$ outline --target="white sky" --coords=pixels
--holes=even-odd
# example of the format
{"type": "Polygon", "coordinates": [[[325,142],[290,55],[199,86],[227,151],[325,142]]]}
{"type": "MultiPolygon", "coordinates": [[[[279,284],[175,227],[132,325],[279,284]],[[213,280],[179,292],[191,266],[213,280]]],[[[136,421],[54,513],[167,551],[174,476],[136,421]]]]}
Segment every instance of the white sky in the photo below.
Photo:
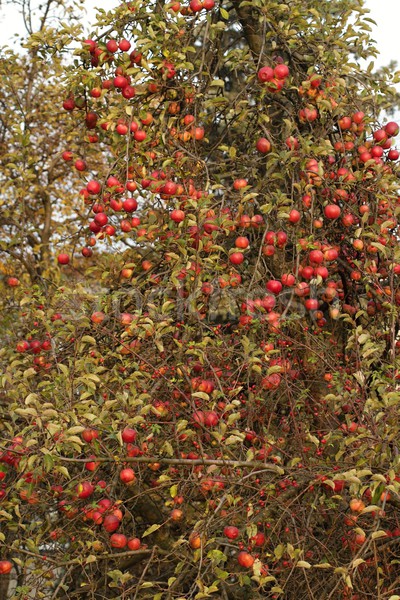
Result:
{"type": "MultiPolygon", "coordinates": [[[[400,50],[396,41],[399,35],[400,11],[400,0],[365,0],[365,6],[370,9],[370,17],[375,21],[377,25],[373,27],[372,36],[380,53],[379,58],[375,61],[376,66],[385,65],[394,60],[398,62],[398,67],[400,70],[400,50]]],[[[0,8],[0,46],[7,44],[14,47],[19,34],[24,34],[24,29],[22,19],[17,7],[12,0],[9,0],[10,4],[4,3],[8,0],[0,0],[1,7],[0,8]]],[[[118,2],[118,0],[85,0],[84,5],[86,8],[88,16],[85,20],[88,23],[87,32],[89,32],[89,24],[95,14],[94,7],[99,6],[104,9],[110,8],[118,2]]],[[[181,0],[182,4],[188,3],[188,0],[181,0]]]]}
{"type": "MultiPolygon", "coordinates": [[[[386,64],[393,59],[398,61],[400,66],[400,51],[396,41],[399,35],[400,9],[400,0],[366,0],[365,5],[369,8],[371,12],[369,16],[376,21],[378,27],[374,27],[373,38],[376,40],[380,55],[377,65],[386,64]]],[[[7,43],[12,47],[15,43],[14,34],[20,34],[24,31],[21,17],[15,4],[6,5],[4,0],[0,9],[0,45],[7,43]]],[[[93,7],[100,6],[106,9],[116,3],[115,0],[86,0],[85,4],[89,15],[94,15],[93,7]]],[[[181,1],[186,4],[185,0],[181,1]]]]}
{"type": "Polygon", "coordinates": [[[400,51],[396,41],[399,34],[398,29],[400,18],[400,0],[365,0],[365,6],[370,9],[370,17],[376,22],[377,26],[373,28],[372,36],[380,53],[379,60],[376,61],[377,65],[383,65],[387,64],[392,60],[398,61],[398,68],[400,68],[400,51]]]}

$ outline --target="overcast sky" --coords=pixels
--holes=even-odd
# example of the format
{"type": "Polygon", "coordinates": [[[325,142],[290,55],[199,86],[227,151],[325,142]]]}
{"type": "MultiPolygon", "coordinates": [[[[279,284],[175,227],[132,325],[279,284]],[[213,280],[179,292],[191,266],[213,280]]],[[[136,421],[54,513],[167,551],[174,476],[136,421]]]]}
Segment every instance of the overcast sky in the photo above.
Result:
{"type": "Polygon", "coordinates": [[[373,37],[376,41],[378,50],[380,51],[379,64],[387,64],[392,60],[396,60],[400,64],[400,52],[399,48],[395,42],[399,34],[400,12],[400,0],[368,0],[364,3],[371,11],[369,16],[376,22],[377,26],[373,28],[373,37]]]}
{"type": "MultiPolygon", "coordinates": [[[[366,0],[365,4],[371,10],[370,17],[378,24],[373,29],[373,38],[376,40],[380,55],[377,65],[389,63],[392,60],[396,60],[400,63],[400,50],[396,42],[399,35],[400,11],[400,0],[366,0]]],[[[11,1],[11,5],[4,5],[0,10],[0,45],[11,42],[15,44],[15,39],[12,41],[13,34],[17,34],[23,32],[22,20],[15,5],[11,1]]],[[[93,14],[92,7],[97,6],[104,8],[110,7],[115,4],[115,0],[86,0],[85,5],[88,9],[89,13],[93,14]]]]}

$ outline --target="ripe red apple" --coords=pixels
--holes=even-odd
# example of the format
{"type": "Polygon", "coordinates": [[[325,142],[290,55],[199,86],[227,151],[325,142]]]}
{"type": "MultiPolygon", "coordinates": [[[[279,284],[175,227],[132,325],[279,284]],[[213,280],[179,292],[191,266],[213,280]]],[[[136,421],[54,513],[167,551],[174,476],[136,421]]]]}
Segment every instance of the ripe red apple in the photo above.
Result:
{"type": "Polygon", "coordinates": [[[114,548],[122,548],[126,547],[128,541],[127,537],[123,534],[122,534],[115,533],[110,536],[110,545],[114,548]]]}
{"type": "Polygon", "coordinates": [[[116,187],[121,185],[121,184],[117,177],[113,176],[109,176],[106,182],[107,187],[116,187]]]}
{"type": "Polygon", "coordinates": [[[324,261],[324,255],[322,251],[320,250],[311,250],[309,254],[309,259],[311,263],[320,264],[324,261]]]}
{"type": "Polygon", "coordinates": [[[18,278],[14,277],[8,277],[7,280],[7,285],[10,287],[18,287],[20,284],[20,282],[18,278]]]}
{"type": "Polygon", "coordinates": [[[77,159],[74,164],[74,166],[78,171],[82,172],[86,170],[87,169],[87,165],[85,161],[80,159],[77,159]]]}
{"type": "Polygon", "coordinates": [[[108,498],[102,498],[98,503],[98,509],[101,514],[105,513],[107,511],[112,507],[112,501],[108,498]]]}
{"type": "Polygon", "coordinates": [[[217,413],[214,411],[206,411],[204,414],[204,424],[208,427],[213,427],[217,425],[219,421],[219,417],[217,413]]]}
{"type": "Polygon", "coordinates": [[[126,212],[133,212],[137,209],[138,205],[137,200],[134,198],[128,198],[124,200],[123,200],[122,204],[123,208],[126,212]]]}
{"type": "Polygon", "coordinates": [[[224,529],[224,535],[229,539],[236,539],[239,535],[239,530],[237,527],[233,526],[226,526],[224,529]]]}
{"type": "Polygon", "coordinates": [[[96,214],[94,220],[98,225],[102,227],[106,225],[108,223],[108,219],[107,215],[103,212],[101,212],[96,214]]]}
{"type": "Polygon", "coordinates": [[[137,190],[137,183],[134,181],[128,181],[126,184],[126,189],[131,192],[133,192],[137,190]]]}
{"type": "Polygon", "coordinates": [[[289,220],[291,223],[295,224],[299,222],[301,218],[301,215],[299,211],[295,209],[292,209],[289,214],[289,220]]]}
{"type": "Polygon", "coordinates": [[[322,279],[326,279],[328,277],[329,273],[328,269],[324,266],[320,266],[322,265],[318,266],[314,269],[315,275],[319,275],[322,279]]]}
{"type": "Polygon", "coordinates": [[[299,143],[298,139],[293,136],[289,136],[286,140],[285,143],[288,149],[291,150],[297,150],[299,147],[299,143]]]}
{"type": "Polygon", "coordinates": [[[274,68],[273,73],[274,71],[274,76],[279,80],[284,80],[289,74],[289,68],[284,64],[279,64],[274,68]]]}
{"type": "Polygon", "coordinates": [[[283,287],[281,282],[277,280],[271,280],[267,282],[266,287],[267,290],[276,295],[280,293],[282,291],[282,287],[283,287]]]}
{"type": "Polygon", "coordinates": [[[171,181],[168,181],[162,186],[161,191],[163,194],[171,196],[176,194],[178,187],[178,186],[175,182],[171,181]]]}
{"type": "MultiPolygon", "coordinates": [[[[85,469],[91,472],[95,471],[100,465],[100,464],[98,461],[95,460],[85,463],[85,469]]],[[[92,455],[90,458],[97,459],[95,458],[97,457],[92,455]]]]}
{"type": "Polygon", "coordinates": [[[139,538],[132,538],[128,540],[127,544],[129,549],[135,551],[135,550],[139,550],[141,546],[141,542],[139,538]]]}
{"type": "Polygon", "coordinates": [[[237,191],[246,187],[247,185],[248,187],[248,182],[246,179],[240,178],[242,179],[238,179],[234,180],[233,184],[233,188],[237,191]]]}
{"type": "Polygon", "coordinates": [[[191,0],[189,3],[190,8],[194,13],[199,12],[203,9],[203,5],[201,1],[199,0],[191,0]]]}
{"type": "Polygon", "coordinates": [[[338,123],[339,127],[341,130],[345,130],[350,129],[352,124],[352,120],[350,117],[346,116],[339,119],[338,123]]]}
{"type": "Polygon", "coordinates": [[[91,316],[91,321],[96,324],[100,324],[105,320],[106,316],[103,312],[99,311],[95,311],[91,316]]]}
{"type": "Polygon", "coordinates": [[[138,129],[134,134],[134,139],[139,142],[141,142],[145,140],[146,138],[146,133],[144,130],[140,130],[138,129]]]}
{"type": "Polygon", "coordinates": [[[286,274],[284,274],[281,276],[281,280],[282,284],[289,287],[293,286],[296,280],[294,275],[290,273],[286,274]]]}
{"type": "Polygon", "coordinates": [[[185,212],[179,209],[175,209],[171,212],[170,216],[173,221],[177,223],[183,222],[185,218],[185,212]]]}
{"type": "Polygon", "coordinates": [[[359,112],[354,113],[352,117],[353,122],[357,124],[361,124],[365,116],[364,112],[360,111],[357,111],[359,112]]]}
{"type": "Polygon", "coordinates": [[[327,204],[329,205],[325,206],[324,211],[325,216],[329,219],[335,219],[339,217],[341,213],[341,210],[339,206],[335,204],[327,204]]]}
{"type": "Polygon", "coordinates": [[[98,181],[94,180],[90,180],[92,181],[89,181],[86,187],[87,191],[92,195],[96,195],[100,193],[101,189],[101,185],[98,181]]]}
{"type": "Polygon", "coordinates": [[[385,129],[379,129],[373,132],[373,137],[375,141],[379,143],[383,142],[384,143],[387,139],[387,135],[388,135],[385,129]]]}
{"type": "Polygon", "coordinates": [[[131,443],[135,441],[137,436],[137,432],[133,429],[128,427],[122,431],[121,436],[124,443],[131,443]]]}
{"type": "Polygon", "coordinates": [[[107,41],[106,46],[107,50],[111,53],[115,53],[118,49],[118,43],[113,39],[107,41]]]}
{"type": "Polygon", "coordinates": [[[85,119],[86,127],[89,129],[93,129],[97,126],[98,115],[94,112],[91,111],[86,114],[85,119]]]}
{"type": "Polygon", "coordinates": [[[63,106],[64,110],[71,111],[73,111],[75,107],[76,106],[75,101],[73,96],[70,97],[63,101],[63,106]]]}
{"type": "Polygon", "coordinates": [[[7,574],[11,572],[13,566],[11,562],[7,560],[1,560],[0,563],[0,574],[7,574]]]}
{"type": "Polygon", "coordinates": [[[92,484],[88,481],[83,481],[76,486],[76,492],[79,498],[83,499],[86,498],[90,497],[93,493],[94,492],[94,488],[92,484]]]}
{"type": "Polygon", "coordinates": [[[395,122],[390,122],[385,125],[384,129],[387,135],[391,137],[396,136],[398,135],[399,131],[399,125],[395,122]]]}
{"type": "Polygon", "coordinates": [[[92,440],[97,439],[98,439],[99,435],[98,431],[94,429],[85,429],[82,433],[82,438],[85,442],[90,443],[92,440]]]}
{"type": "Polygon", "coordinates": [[[112,533],[116,531],[120,525],[121,521],[118,517],[113,514],[110,514],[105,517],[102,524],[103,528],[109,533],[112,533]]]}
{"type": "Polygon", "coordinates": [[[265,66],[260,69],[257,74],[258,80],[261,82],[271,82],[274,77],[274,71],[271,67],[265,66]]]}
{"type": "Polygon", "coordinates": [[[18,342],[16,346],[16,350],[21,353],[26,352],[30,347],[29,342],[25,340],[21,340],[23,341],[18,342]]]}
{"type": "Polygon", "coordinates": [[[387,156],[388,159],[394,161],[398,160],[398,159],[400,155],[399,151],[396,149],[390,149],[387,156]]]}
{"type": "Polygon", "coordinates": [[[344,489],[346,482],[345,480],[334,480],[334,492],[337,493],[341,492],[344,489]]]}
{"type": "Polygon", "coordinates": [[[244,259],[244,257],[243,253],[239,252],[233,252],[229,257],[230,262],[235,265],[239,265],[243,263],[244,259]]]}
{"type": "Polygon", "coordinates": [[[256,149],[261,153],[265,154],[271,151],[271,144],[269,140],[267,138],[263,137],[257,140],[256,145],[256,149]]]}
{"type": "Polygon", "coordinates": [[[64,161],[71,161],[73,158],[73,153],[70,151],[65,151],[62,153],[62,157],[64,161]]]}
{"type": "Polygon", "coordinates": [[[306,299],[304,304],[306,309],[311,311],[313,310],[317,310],[319,306],[319,303],[317,299],[307,298],[309,299],[306,299]]]}
{"type": "Polygon", "coordinates": [[[240,566],[247,568],[251,568],[253,565],[255,560],[253,556],[247,552],[243,551],[238,554],[237,559],[240,566]]]}
{"type": "Polygon", "coordinates": [[[126,99],[131,99],[136,95],[136,91],[134,87],[129,85],[128,85],[123,88],[122,89],[122,96],[126,99]]]}
{"type": "Polygon", "coordinates": [[[123,483],[127,484],[131,484],[135,482],[136,478],[135,471],[131,468],[126,468],[121,470],[120,475],[120,479],[123,483]]]}
{"type": "Polygon", "coordinates": [[[124,52],[128,52],[131,47],[131,45],[129,41],[125,39],[121,39],[118,45],[120,50],[124,52]]]}
{"type": "Polygon", "coordinates": [[[128,132],[128,126],[125,124],[120,123],[120,124],[117,125],[115,131],[120,135],[126,135],[128,132]]]}
{"type": "Polygon", "coordinates": [[[254,542],[255,546],[260,547],[264,545],[266,541],[266,538],[264,533],[262,532],[257,532],[257,534],[251,539],[254,539],[254,542]]]}
{"type": "Polygon", "coordinates": [[[239,236],[235,241],[235,246],[238,248],[242,249],[246,249],[249,245],[249,240],[247,237],[243,236],[239,236]]]}
{"type": "Polygon", "coordinates": [[[276,93],[282,90],[282,89],[284,85],[284,80],[281,80],[274,77],[270,82],[270,83],[267,87],[268,91],[272,93],[276,93]]]}
{"type": "Polygon", "coordinates": [[[68,254],[64,253],[60,253],[57,258],[58,264],[62,265],[66,265],[70,262],[70,258],[68,254]]]}

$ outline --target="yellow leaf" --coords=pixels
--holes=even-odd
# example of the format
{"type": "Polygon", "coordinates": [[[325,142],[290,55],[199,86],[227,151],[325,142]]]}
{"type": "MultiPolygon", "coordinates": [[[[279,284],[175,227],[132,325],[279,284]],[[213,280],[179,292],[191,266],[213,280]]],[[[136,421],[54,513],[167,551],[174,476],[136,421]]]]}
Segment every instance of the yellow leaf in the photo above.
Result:
{"type": "Polygon", "coordinates": [[[307,569],[311,568],[311,564],[308,562],[302,560],[297,562],[296,567],[306,568],[307,569]]]}

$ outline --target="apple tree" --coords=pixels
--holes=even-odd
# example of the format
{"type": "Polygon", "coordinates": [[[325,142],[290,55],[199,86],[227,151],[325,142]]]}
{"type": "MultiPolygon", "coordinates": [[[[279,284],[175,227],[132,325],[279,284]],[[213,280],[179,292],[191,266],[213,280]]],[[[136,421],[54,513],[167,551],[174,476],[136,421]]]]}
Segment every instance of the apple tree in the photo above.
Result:
{"type": "MultiPolygon", "coordinates": [[[[366,9],[359,0],[146,2],[135,0],[98,13],[90,38],[77,28],[44,29],[26,42],[41,64],[53,56],[60,75],[43,101],[51,116],[36,135],[46,145],[55,134],[54,161],[60,152],[59,177],[42,185],[45,194],[63,195],[66,209],[55,207],[49,237],[36,243],[41,253],[46,248],[46,277],[33,278],[34,286],[10,284],[15,314],[1,353],[1,571],[15,573],[9,597],[78,599],[285,598],[330,599],[399,598],[400,472],[398,447],[400,259],[398,244],[398,123],[382,115],[398,103],[395,72],[359,66],[374,55],[366,9]]],[[[9,209],[16,228],[6,236],[3,251],[25,253],[31,242],[17,234],[43,232],[44,213],[33,208],[23,221],[16,219],[21,205],[9,209]]],[[[41,195],[23,177],[24,197],[40,203],[41,195]]],[[[11,162],[7,186],[15,188],[16,159],[11,162]]],[[[48,169],[34,161],[38,178],[48,177],[48,169]]],[[[33,255],[32,263],[39,266],[45,259],[33,255]]]]}

